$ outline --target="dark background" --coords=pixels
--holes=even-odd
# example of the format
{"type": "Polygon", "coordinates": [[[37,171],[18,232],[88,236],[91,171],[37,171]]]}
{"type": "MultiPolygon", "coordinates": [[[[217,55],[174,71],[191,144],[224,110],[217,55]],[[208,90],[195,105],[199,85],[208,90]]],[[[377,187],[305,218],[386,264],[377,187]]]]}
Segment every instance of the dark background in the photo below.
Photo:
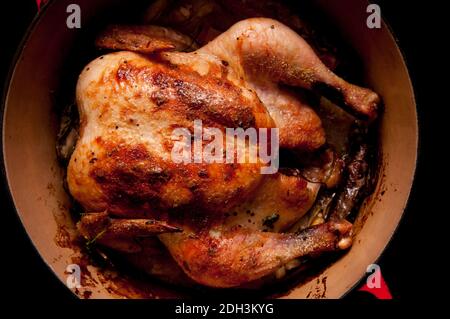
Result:
{"type": "MultiPolygon", "coordinates": [[[[427,233],[445,212],[435,206],[436,201],[426,196],[437,187],[436,174],[439,166],[430,153],[439,145],[436,138],[441,135],[437,133],[439,114],[448,102],[442,99],[442,90],[437,88],[438,80],[437,73],[444,72],[445,59],[441,60],[436,54],[444,52],[443,45],[445,38],[440,36],[444,22],[437,17],[437,13],[444,10],[430,0],[426,6],[421,2],[401,1],[373,1],[381,5],[382,14],[392,28],[405,55],[414,86],[419,114],[420,134],[419,160],[414,186],[405,215],[393,239],[379,261],[384,279],[389,287],[394,299],[407,300],[414,298],[436,297],[440,294],[426,287],[431,281],[439,281],[440,277],[426,270],[430,265],[438,262],[435,255],[431,258],[427,250],[435,239],[427,233]]],[[[5,184],[1,183],[0,189],[1,237],[1,286],[9,298],[18,298],[22,300],[43,299],[54,301],[76,300],[63,284],[59,282],[40,257],[25,234],[22,226],[10,202],[5,184]]],[[[37,10],[35,0],[24,0],[20,1],[8,1],[6,6],[2,1],[1,8],[0,78],[2,85],[10,67],[10,63],[20,41],[37,10]]],[[[346,296],[346,300],[367,302],[374,298],[367,293],[360,292],[355,289],[346,296]]]]}

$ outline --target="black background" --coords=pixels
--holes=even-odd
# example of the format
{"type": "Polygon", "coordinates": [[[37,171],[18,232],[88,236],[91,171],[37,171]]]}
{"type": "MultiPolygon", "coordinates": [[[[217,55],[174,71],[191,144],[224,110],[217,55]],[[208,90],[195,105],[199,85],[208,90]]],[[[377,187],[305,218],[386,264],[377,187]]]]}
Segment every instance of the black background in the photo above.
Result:
{"type": "MultiPolygon", "coordinates": [[[[439,265],[439,258],[428,250],[437,238],[431,234],[441,215],[445,213],[428,194],[438,188],[438,180],[444,178],[444,172],[437,172],[440,161],[432,157],[432,151],[438,147],[438,119],[444,117],[442,112],[448,103],[444,98],[446,89],[438,89],[438,73],[444,73],[446,61],[438,55],[445,52],[444,46],[445,38],[440,36],[445,22],[438,17],[438,13],[446,12],[431,0],[425,5],[419,2],[403,1],[373,1],[380,4],[383,15],[392,28],[405,55],[412,79],[418,106],[420,130],[420,142],[418,168],[413,189],[405,215],[393,239],[379,261],[384,278],[390,289],[394,299],[403,301],[415,298],[439,297],[439,293],[427,285],[440,280],[441,276],[428,270],[429,266],[439,265]]],[[[0,193],[1,230],[0,281],[1,288],[8,298],[22,300],[75,301],[74,297],[56,278],[41,259],[24,232],[23,228],[9,200],[6,187],[2,182],[0,193]]],[[[35,0],[21,0],[1,4],[1,42],[0,79],[3,84],[10,67],[10,62],[27,27],[37,11],[35,0]]],[[[366,293],[354,290],[345,297],[346,301],[368,302],[374,298],[366,293]]]]}

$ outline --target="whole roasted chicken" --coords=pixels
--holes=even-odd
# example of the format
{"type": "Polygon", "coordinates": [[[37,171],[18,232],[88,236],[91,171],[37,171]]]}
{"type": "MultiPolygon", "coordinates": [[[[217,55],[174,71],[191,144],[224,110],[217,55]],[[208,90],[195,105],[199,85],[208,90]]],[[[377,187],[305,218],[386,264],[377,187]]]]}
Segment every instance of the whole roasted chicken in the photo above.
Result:
{"type": "MultiPolygon", "coordinates": [[[[307,180],[295,171],[279,171],[272,174],[260,174],[265,163],[258,157],[254,162],[173,162],[172,153],[175,142],[173,130],[182,127],[192,133],[195,120],[201,120],[204,126],[225,132],[227,128],[279,129],[279,147],[303,154],[314,152],[327,141],[319,116],[289,88],[300,87],[326,95],[357,116],[370,121],[376,117],[379,98],[373,91],[350,84],[327,69],[311,48],[298,34],[279,22],[264,18],[254,18],[241,21],[203,47],[190,52],[180,52],[191,43],[183,36],[159,27],[110,27],[98,40],[99,46],[120,51],[98,57],[82,70],[76,89],[76,99],[80,116],[80,137],[69,162],[67,178],[70,192],[86,211],[78,225],[82,234],[100,244],[129,255],[143,267],[151,267],[162,255],[176,262],[166,267],[175,272],[180,271],[196,283],[214,287],[242,286],[268,275],[293,260],[325,252],[346,249],[351,245],[351,223],[342,218],[333,218],[298,232],[287,232],[313,205],[321,185],[307,180]],[[150,254],[161,242],[169,252],[159,252],[157,256],[150,254]]],[[[234,135],[234,142],[248,145],[247,150],[261,146],[234,135]]],[[[269,148],[275,142],[268,139],[269,148]]]]}

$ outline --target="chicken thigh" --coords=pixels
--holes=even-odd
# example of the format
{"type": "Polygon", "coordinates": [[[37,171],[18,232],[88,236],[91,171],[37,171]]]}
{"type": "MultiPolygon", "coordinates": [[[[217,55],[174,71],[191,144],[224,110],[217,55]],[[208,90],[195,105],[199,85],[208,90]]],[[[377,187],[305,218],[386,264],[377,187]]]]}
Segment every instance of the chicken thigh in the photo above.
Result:
{"type": "MultiPolygon", "coordinates": [[[[210,163],[205,162],[175,163],[170,155],[175,143],[173,129],[185,128],[192,133],[195,120],[201,120],[203,125],[225,132],[227,128],[254,128],[279,129],[279,147],[307,152],[316,150],[326,142],[320,119],[311,108],[287,90],[280,88],[280,84],[314,90],[338,99],[351,112],[370,120],[375,118],[379,99],[377,94],[367,89],[347,83],[325,67],[304,40],[289,28],[274,20],[262,18],[243,20],[205,46],[193,52],[169,52],[164,48],[174,48],[165,41],[163,48],[141,50],[140,37],[132,37],[131,44],[127,47],[127,36],[120,35],[120,48],[132,50],[107,54],[92,61],[81,73],[76,90],[80,119],[80,138],[68,165],[68,184],[70,192],[86,211],[79,224],[80,232],[88,238],[98,237],[101,244],[125,252],[137,252],[134,237],[158,236],[182,270],[197,283],[215,287],[239,286],[268,275],[284,264],[296,258],[322,252],[349,248],[351,241],[351,224],[344,220],[332,220],[295,234],[285,232],[310,209],[321,185],[307,181],[298,174],[275,173],[270,175],[261,174],[261,169],[265,164],[259,156],[255,162],[238,161],[237,153],[233,163],[220,162],[210,163]],[[267,217],[274,219],[268,224],[267,217]]],[[[261,145],[234,135],[233,141],[247,146],[245,156],[253,149],[258,151],[261,145]]],[[[107,43],[116,48],[114,35],[109,34],[107,43]]]]}

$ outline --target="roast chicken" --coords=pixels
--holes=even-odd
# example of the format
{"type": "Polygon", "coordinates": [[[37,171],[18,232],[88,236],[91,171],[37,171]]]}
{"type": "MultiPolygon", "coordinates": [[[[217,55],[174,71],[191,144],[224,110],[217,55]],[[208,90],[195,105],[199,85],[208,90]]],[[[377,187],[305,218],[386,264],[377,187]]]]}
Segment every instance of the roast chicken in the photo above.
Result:
{"type": "MultiPolygon", "coordinates": [[[[369,121],[376,117],[379,98],[373,91],[348,83],[327,69],[311,48],[298,34],[279,22],[264,18],[254,18],[241,21],[203,47],[190,52],[181,52],[190,43],[185,38],[161,31],[158,27],[115,27],[104,33],[98,41],[99,46],[119,51],[102,55],[87,65],[80,74],[76,90],[76,100],[80,116],[80,137],[68,164],[67,179],[70,193],[86,210],[77,227],[84,236],[112,249],[136,256],[146,250],[144,239],[160,241],[170,254],[175,267],[195,283],[213,287],[234,287],[244,285],[268,275],[292,260],[324,252],[348,249],[351,244],[352,224],[344,219],[334,218],[296,233],[287,232],[313,205],[322,184],[309,181],[293,171],[278,171],[272,174],[261,174],[261,167],[265,165],[259,158],[256,162],[174,163],[170,154],[174,144],[173,129],[182,127],[192,132],[194,120],[201,120],[204,126],[218,129],[225,132],[226,128],[278,129],[279,147],[305,154],[316,151],[324,145],[326,138],[320,119],[313,109],[288,88],[296,86],[326,95],[357,116],[369,121]]],[[[235,143],[252,143],[234,136],[235,143]]]]}

